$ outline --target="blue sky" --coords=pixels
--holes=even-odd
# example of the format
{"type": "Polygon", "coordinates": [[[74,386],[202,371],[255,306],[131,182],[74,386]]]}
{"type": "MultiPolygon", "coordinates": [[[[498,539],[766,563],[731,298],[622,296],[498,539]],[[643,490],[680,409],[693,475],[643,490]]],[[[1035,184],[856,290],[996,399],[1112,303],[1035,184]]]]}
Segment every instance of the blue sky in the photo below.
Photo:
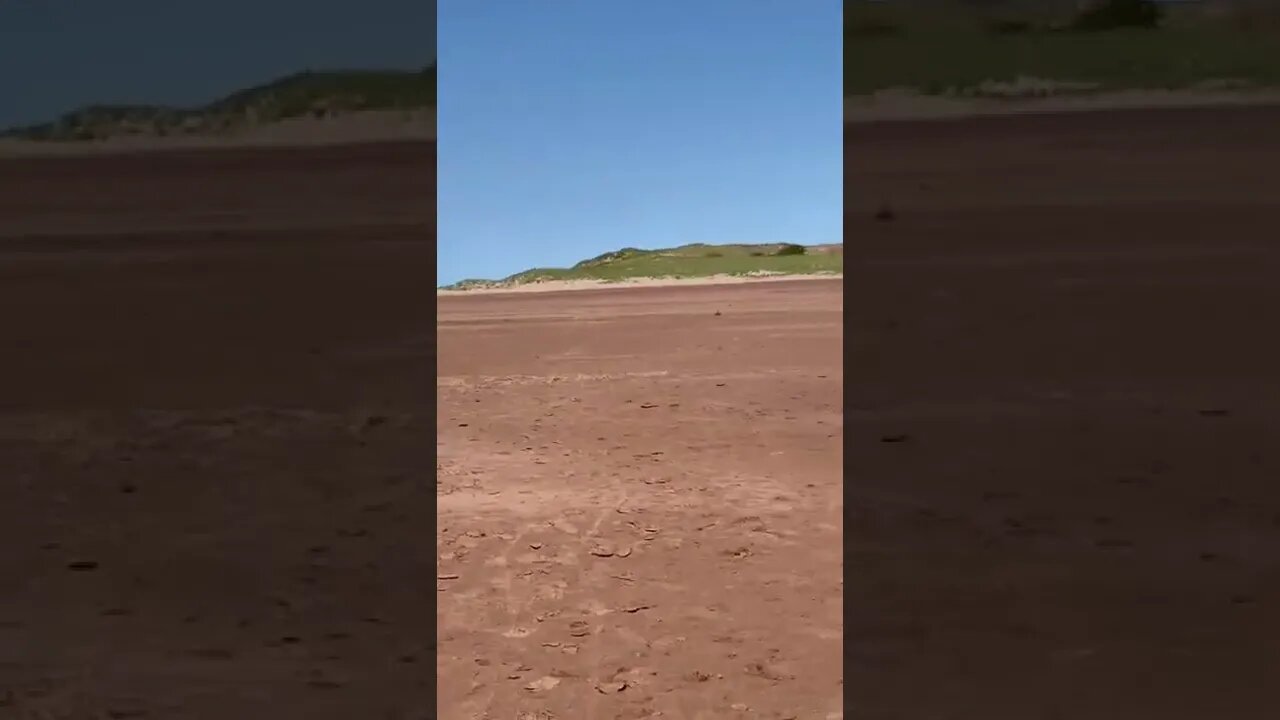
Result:
{"type": "Polygon", "coordinates": [[[0,0],[0,128],[51,120],[65,112],[89,103],[203,104],[229,92],[307,69],[352,68],[420,68],[435,58],[435,3],[428,0],[147,0],[0,0]]]}
{"type": "Polygon", "coordinates": [[[841,0],[439,0],[438,234],[439,284],[472,277],[498,278],[535,266],[563,266],[623,246],[650,248],[697,242],[840,242],[842,237],[842,61],[841,0]]]}

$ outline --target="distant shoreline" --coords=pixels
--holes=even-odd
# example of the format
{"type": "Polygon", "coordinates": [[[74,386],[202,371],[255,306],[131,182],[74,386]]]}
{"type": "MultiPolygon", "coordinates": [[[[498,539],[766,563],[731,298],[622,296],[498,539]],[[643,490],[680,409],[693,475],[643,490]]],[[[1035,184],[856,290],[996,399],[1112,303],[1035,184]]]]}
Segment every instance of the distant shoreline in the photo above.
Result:
{"type": "Polygon", "coordinates": [[[497,287],[486,287],[458,290],[437,288],[437,297],[448,297],[505,294],[519,294],[610,289],[627,289],[647,287],[670,287],[674,286],[748,284],[770,282],[843,279],[843,273],[817,273],[813,274],[742,275],[720,275],[686,278],[632,278],[614,281],[592,280],[562,280],[497,287]]]}
{"type": "Polygon", "coordinates": [[[1194,109],[1200,108],[1280,105],[1280,87],[1245,91],[1166,90],[1128,90],[1010,99],[953,97],[921,94],[907,89],[885,90],[872,95],[845,96],[844,105],[844,124],[854,124],[878,122],[933,121],[979,117],[992,117],[1044,113],[1090,112],[1124,110],[1194,109]]]}
{"type": "Polygon", "coordinates": [[[301,147],[406,141],[434,142],[436,138],[436,113],[434,108],[407,111],[399,110],[374,110],[353,112],[330,118],[297,118],[262,125],[226,135],[200,134],[164,137],[119,137],[89,141],[46,141],[15,139],[0,139],[0,159],[8,157],[49,157],[160,152],[171,150],[248,148],[261,147],[301,147]]]}

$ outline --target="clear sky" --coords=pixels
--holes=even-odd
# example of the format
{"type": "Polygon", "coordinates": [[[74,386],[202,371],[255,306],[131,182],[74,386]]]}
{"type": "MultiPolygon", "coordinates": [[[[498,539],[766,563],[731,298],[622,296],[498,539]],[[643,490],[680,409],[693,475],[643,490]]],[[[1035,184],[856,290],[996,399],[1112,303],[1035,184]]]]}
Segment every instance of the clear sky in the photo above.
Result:
{"type": "Polygon", "coordinates": [[[435,57],[436,4],[425,0],[0,0],[0,128],[51,120],[72,109],[91,103],[203,104],[227,93],[306,69],[420,69],[435,57]]]}
{"type": "Polygon", "coordinates": [[[842,238],[842,0],[440,0],[438,34],[438,281],[442,285],[466,278],[498,278],[535,266],[563,266],[620,247],[666,247],[695,242],[840,242],[842,238]]]}

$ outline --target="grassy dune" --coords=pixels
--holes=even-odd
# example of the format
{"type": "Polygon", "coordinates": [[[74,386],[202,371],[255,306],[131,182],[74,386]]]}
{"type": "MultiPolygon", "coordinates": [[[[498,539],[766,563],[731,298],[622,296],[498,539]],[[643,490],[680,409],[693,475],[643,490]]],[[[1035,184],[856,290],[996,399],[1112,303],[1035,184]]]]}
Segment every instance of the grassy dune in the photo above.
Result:
{"type": "Polygon", "coordinates": [[[71,111],[55,121],[0,132],[0,137],[29,140],[60,141],[93,140],[124,136],[163,137],[181,135],[208,135],[230,132],[285,120],[308,117],[333,117],[361,111],[407,111],[434,107],[436,98],[436,68],[433,64],[420,70],[392,71],[355,70],[300,73],[236,92],[202,106],[189,108],[151,105],[93,105],[71,111]]]}
{"type": "Polygon", "coordinates": [[[1121,28],[1090,32],[1071,29],[1074,4],[1058,2],[922,2],[918,0],[849,1],[845,13],[845,95],[864,95],[891,88],[913,89],[925,94],[981,95],[983,83],[1009,83],[1020,77],[1058,81],[1065,92],[1089,91],[1195,89],[1206,85],[1223,87],[1280,87],[1280,9],[1217,11],[1214,3],[1167,5],[1157,28],[1121,28]]]}
{"type": "Polygon", "coordinates": [[[465,280],[444,289],[470,289],[488,287],[505,287],[551,281],[572,281],[579,280],[613,282],[639,278],[692,278],[725,275],[777,274],[790,275],[825,273],[840,274],[843,270],[842,245],[830,245],[809,247],[779,244],[754,245],[742,244],[720,245],[691,244],[674,248],[651,250],[627,248],[582,261],[569,268],[533,268],[501,280],[465,280]]]}

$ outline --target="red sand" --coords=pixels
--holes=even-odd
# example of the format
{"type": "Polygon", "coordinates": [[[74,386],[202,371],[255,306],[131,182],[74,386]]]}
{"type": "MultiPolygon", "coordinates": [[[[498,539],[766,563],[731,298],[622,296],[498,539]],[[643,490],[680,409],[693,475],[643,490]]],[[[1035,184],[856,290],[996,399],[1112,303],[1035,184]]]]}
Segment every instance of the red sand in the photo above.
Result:
{"type": "Polygon", "coordinates": [[[438,453],[440,717],[452,718],[826,717],[841,710],[840,640],[841,281],[807,281],[442,297],[439,301],[438,453]]]}
{"type": "Polygon", "coordinates": [[[431,460],[432,254],[432,145],[384,145],[289,150],[202,152],[0,161],[0,234],[0,497],[0,718],[416,718],[432,713],[433,544],[429,533],[431,460]]]}
{"type": "Polygon", "coordinates": [[[846,258],[849,283],[845,563],[849,575],[845,673],[858,718],[1135,719],[1258,718],[1280,716],[1280,703],[1268,682],[1280,676],[1280,543],[1280,454],[1280,344],[1269,320],[1280,306],[1280,111],[1274,108],[1099,113],[847,127],[846,149],[846,258]],[[874,220],[881,202],[893,205],[896,220],[874,220]]]}
{"type": "Polygon", "coordinates": [[[0,256],[0,547],[0,717],[429,717],[433,623],[439,622],[440,718],[831,717],[847,680],[857,718],[1272,718],[1280,641],[1275,437],[1280,436],[1280,346],[1267,322],[1279,304],[1280,111],[1219,109],[862,125],[848,130],[849,406],[840,412],[840,281],[441,298],[437,448],[430,448],[431,264],[429,144],[3,161],[0,256]],[[842,421],[848,433],[843,554],[838,550],[842,421]],[[849,609],[843,669],[837,659],[842,593],[849,609]],[[423,534],[440,499],[439,548],[423,534]],[[436,496],[423,472],[438,451],[436,496]],[[884,201],[897,211],[889,223],[872,217],[884,201]]]}

